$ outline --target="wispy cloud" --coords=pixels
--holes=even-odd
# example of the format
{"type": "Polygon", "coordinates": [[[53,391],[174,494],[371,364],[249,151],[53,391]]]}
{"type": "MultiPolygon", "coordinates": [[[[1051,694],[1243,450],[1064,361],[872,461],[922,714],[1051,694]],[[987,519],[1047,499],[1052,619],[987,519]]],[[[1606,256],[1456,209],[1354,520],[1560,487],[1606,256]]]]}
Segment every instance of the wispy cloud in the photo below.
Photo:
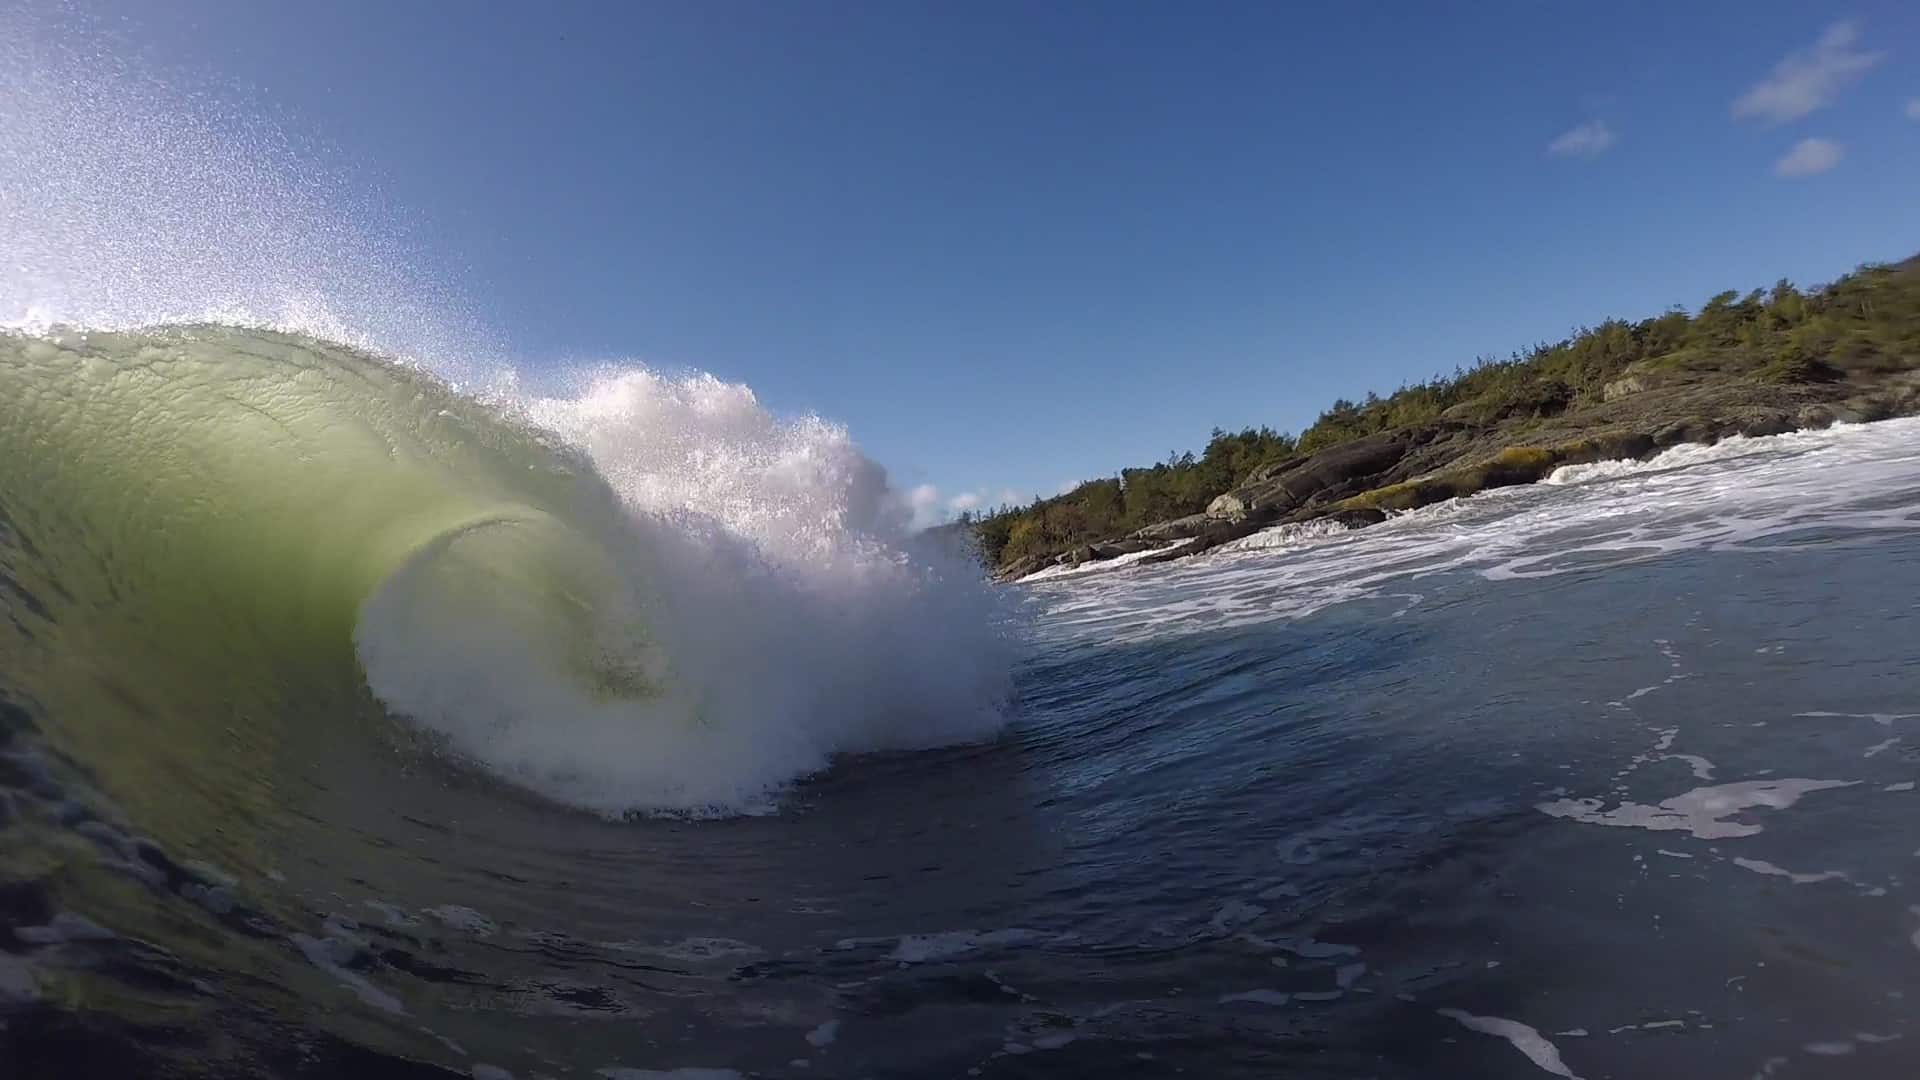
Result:
{"type": "Polygon", "coordinates": [[[1904,107],[1904,114],[1910,119],[1920,121],[1920,97],[1907,101],[1904,107]]]}
{"type": "Polygon", "coordinates": [[[1795,51],[1777,63],[1770,74],[1734,100],[1731,113],[1738,119],[1757,118],[1774,124],[1795,120],[1831,105],[1845,86],[1855,81],[1885,58],[1885,52],[1870,52],[1859,48],[1859,26],[1851,21],[1841,21],[1827,28],[1812,47],[1795,51]]]}
{"type": "Polygon", "coordinates": [[[996,490],[984,488],[947,495],[936,485],[928,483],[918,485],[894,497],[905,507],[912,528],[926,528],[951,521],[961,513],[985,511],[1004,506],[1021,506],[1031,500],[1009,486],[996,490]]]}
{"type": "Polygon", "coordinates": [[[1783,157],[1775,163],[1774,170],[1777,175],[1791,178],[1804,177],[1826,172],[1838,165],[1844,154],[1844,148],[1834,141],[1822,138],[1809,138],[1799,142],[1783,157]]]}
{"type": "Polygon", "coordinates": [[[1618,135],[1603,121],[1596,120],[1581,124],[1561,134],[1549,142],[1546,151],[1549,156],[1560,158],[1591,158],[1603,153],[1615,144],[1618,135]]]}
{"type": "Polygon", "coordinates": [[[905,500],[911,515],[911,525],[917,529],[937,524],[944,520],[947,516],[941,501],[941,493],[934,484],[920,484],[907,492],[905,500]]]}

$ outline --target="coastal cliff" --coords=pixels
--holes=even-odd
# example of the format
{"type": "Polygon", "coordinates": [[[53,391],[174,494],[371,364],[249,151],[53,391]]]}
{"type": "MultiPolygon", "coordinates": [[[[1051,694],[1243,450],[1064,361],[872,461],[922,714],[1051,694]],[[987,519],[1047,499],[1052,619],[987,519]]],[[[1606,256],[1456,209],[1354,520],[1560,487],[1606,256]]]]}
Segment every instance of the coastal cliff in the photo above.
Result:
{"type": "Polygon", "coordinates": [[[1868,265],[1826,286],[1804,292],[1785,282],[1745,294],[1723,292],[1692,313],[1677,309],[1633,324],[1613,319],[1561,341],[1358,402],[1338,401],[1297,438],[1265,429],[1215,434],[1204,452],[1083,484],[1061,496],[963,521],[998,578],[1012,581],[1046,568],[1133,555],[1145,563],[1187,557],[1270,527],[1329,518],[1360,528],[1399,512],[1493,488],[1537,481],[1563,465],[1649,456],[1671,446],[1920,413],[1920,255],[1895,265],[1868,265]]]}

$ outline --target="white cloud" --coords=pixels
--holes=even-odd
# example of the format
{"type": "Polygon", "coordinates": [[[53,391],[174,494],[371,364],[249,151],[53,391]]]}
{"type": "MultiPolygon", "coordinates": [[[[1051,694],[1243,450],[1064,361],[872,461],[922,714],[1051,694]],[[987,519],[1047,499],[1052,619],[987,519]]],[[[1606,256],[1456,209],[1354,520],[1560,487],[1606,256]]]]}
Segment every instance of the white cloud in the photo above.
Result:
{"type": "Polygon", "coordinates": [[[1604,121],[1597,120],[1578,125],[1555,138],[1548,145],[1546,151],[1549,156],[1564,158],[1593,158],[1606,151],[1617,141],[1617,136],[1604,121]]]}
{"type": "Polygon", "coordinates": [[[1920,97],[1907,101],[1904,107],[1904,114],[1910,119],[1920,121],[1920,97]]]}
{"type": "Polygon", "coordinates": [[[1805,177],[1825,172],[1835,167],[1842,159],[1845,150],[1839,143],[1823,138],[1809,138],[1798,143],[1774,165],[1775,174],[1785,177],[1805,177]]]}
{"type": "Polygon", "coordinates": [[[921,528],[940,523],[946,516],[944,509],[941,505],[941,495],[939,489],[931,484],[921,484],[911,489],[906,496],[906,501],[912,516],[912,527],[921,528]]]}
{"type": "Polygon", "coordinates": [[[909,517],[910,527],[920,529],[938,525],[954,520],[960,513],[988,511],[1003,506],[1023,506],[1031,500],[1012,488],[1003,488],[996,492],[986,489],[964,491],[947,496],[934,484],[921,484],[895,497],[903,504],[909,517]]]}
{"type": "Polygon", "coordinates": [[[1798,119],[1832,104],[1841,90],[1884,59],[1885,52],[1867,52],[1858,48],[1859,28],[1853,21],[1841,21],[1827,28],[1813,47],[1795,51],[1777,63],[1769,75],[1735,99],[1731,107],[1734,118],[1758,118],[1775,124],[1798,119]]]}

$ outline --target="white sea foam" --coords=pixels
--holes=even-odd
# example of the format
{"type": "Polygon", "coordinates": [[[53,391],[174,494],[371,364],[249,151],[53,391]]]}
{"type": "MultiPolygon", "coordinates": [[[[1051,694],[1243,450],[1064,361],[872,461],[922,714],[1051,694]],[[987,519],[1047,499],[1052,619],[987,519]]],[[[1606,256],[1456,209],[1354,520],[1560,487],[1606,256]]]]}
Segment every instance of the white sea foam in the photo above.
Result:
{"type": "Polygon", "coordinates": [[[1163,547],[1117,556],[1111,559],[1091,561],[1075,565],[1058,565],[1045,568],[1019,579],[1021,583],[1033,583],[1107,572],[1135,565],[1154,556],[1163,554],[1188,546],[1189,541],[1182,541],[1163,547]]]}
{"type": "Polygon", "coordinates": [[[1700,839],[1719,839],[1751,836],[1763,832],[1762,825],[1726,820],[1736,814],[1755,808],[1787,809],[1809,792],[1854,786],[1856,781],[1788,779],[1740,782],[1691,790],[1653,805],[1623,802],[1609,811],[1599,799],[1565,799],[1540,804],[1537,809],[1549,815],[1597,825],[1639,828],[1655,831],[1685,831],[1700,839]]]}
{"type": "Polygon", "coordinates": [[[823,768],[838,753],[926,747],[979,739],[999,729],[1011,655],[997,628],[997,598],[967,553],[918,541],[881,468],[861,454],[844,428],[815,418],[781,419],[763,408],[748,388],[702,375],[674,377],[628,368],[586,373],[573,396],[519,398],[531,420],[587,453],[629,514],[624,525],[575,552],[569,537],[488,532],[452,540],[446,551],[398,573],[363,609],[356,643],[371,686],[389,706],[448,736],[458,750],[509,777],[572,804],[604,811],[756,812],[771,809],[782,784],[823,768]],[[557,559],[556,579],[533,589],[473,588],[503,565],[527,567],[557,559]],[[559,640],[576,642],[573,655],[555,655],[559,640]]]}
{"type": "Polygon", "coordinates": [[[1669,448],[1647,459],[1618,459],[1585,464],[1561,466],[1541,482],[1551,485],[1567,486],[1676,469],[1709,462],[1722,462],[1751,455],[1777,453],[1783,446],[1774,437],[1752,438],[1736,435],[1712,444],[1683,444],[1669,448]]]}
{"type": "Polygon", "coordinates": [[[1811,711],[1794,714],[1799,718],[1868,719],[1879,725],[1889,727],[1896,721],[1912,719],[1920,719],[1920,713],[1845,713],[1826,711],[1811,711]]]}
{"type": "Polygon", "coordinates": [[[1470,1030],[1500,1037],[1509,1042],[1539,1068],[1551,1074],[1571,1080],[1580,1080],[1564,1063],[1556,1046],[1531,1026],[1506,1018],[1476,1015],[1457,1009],[1440,1009],[1439,1014],[1454,1020],[1470,1030]]]}
{"type": "Polygon", "coordinates": [[[339,936],[319,938],[304,934],[293,934],[291,940],[308,961],[354,992],[362,1002],[388,1013],[404,1015],[406,1010],[397,997],[377,987],[364,976],[346,966],[346,961],[351,959],[358,945],[339,936]]]}
{"type": "Polygon", "coordinates": [[[424,914],[430,915],[445,926],[475,934],[482,937],[490,936],[497,931],[497,926],[490,918],[471,908],[460,905],[448,904],[424,910],[424,914]]]}
{"type": "Polygon", "coordinates": [[[1243,538],[1220,546],[1215,551],[1221,554],[1230,554],[1235,552],[1283,550],[1299,548],[1352,531],[1348,526],[1330,519],[1324,519],[1303,523],[1289,524],[1266,529],[1243,538]]]}
{"type": "Polygon", "coordinates": [[[1708,760],[1698,755],[1670,753],[1663,755],[1663,760],[1676,760],[1684,762],[1688,765],[1697,779],[1706,780],[1714,779],[1715,766],[1708,760]]]}
{"type": "Polygon", "coordinates": [[[1652,460],[1563,469],[1555,482],[1505,488],[1412,511],[1370,528],[1328,534],[1262,551],[1252,542],[1137,573],[1037,582],[1032,594],[1047,616],[1037,627],[1049,642],[1133,642],[1308,616],[1332,605],[1397,595],[1412,577],[1459,570],[1496,580],[1537,578],[1635,564],[1696,550],[1778,550],[1816,529],[1827,546],[1867,543],[1883,536],[1920,530],[1920,517],[1898,493],[1920,491],[1920,418],[1675,448],[1652,460]]]}
{"type": "Polygon", "coordinates": [[[814,417],[776,417],[746,387],[699,374],[667,375],[630,363],[525,372],[506,362],[491,332],[367,187],[272,127],[140,69],[98,23],[0,12],[0,253],[0,326],[35,332],[61,325],[102,329],[199,320],[283,329],[401,357],[586,454],[625,514],[624,524],[581,535],[575,524],[507,513],[513,525],[452,536],[393,575],[363,607],[355,642],[369,685],[391,710],[438,734],[457,755],[560,801],[598,811],[738,812],[769,809],[785,783],[825,767],[836,753],[929,746],[986,737],[999,727],[1011,660],[997,624],[997,601],[968,556],[913,537],[904,500],[842,426],[814,417]]]}
{"type": "Polygon", "coordinates": [[[1847,875],[1843,872],[1833,870],[1815,873],[1802,873],[1790,871],[1767,861],[1740,857],[1736,857],[1731,860],[1736,866],[1760,874],[1785,878],[1797,885],[1812,884],[1830,880],[1847,880],[1847,875]]]}

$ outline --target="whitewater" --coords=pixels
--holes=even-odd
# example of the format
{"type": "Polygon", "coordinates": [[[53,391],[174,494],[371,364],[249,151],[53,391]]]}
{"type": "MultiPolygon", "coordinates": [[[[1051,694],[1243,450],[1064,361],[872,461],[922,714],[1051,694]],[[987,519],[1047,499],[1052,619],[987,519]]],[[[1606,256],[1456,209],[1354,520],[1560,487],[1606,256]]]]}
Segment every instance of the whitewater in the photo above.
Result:
{"type": "MultiPolygon", "coordinates": [[[[0,211],[0,316],[14,333],[0,340],[0,451],[18,466],[0,483],[15,529],[47,551],[117,549],[116,574],[141,620],[196,636],[250,623],[282,637],[209,662],[258,670],[332,662],[350,641],[373,697],[462,757],[549,798],[599,812],[765,812],[780,788],[845,751],[937,745],[989,736],[1000,724],[1008,664],[977,567],[962,553],[913,543],[905,501],[839,424],[770,415],[747,386],[628,364],[541,365],[531,378],[496,352],[480,322],[422,279],[403,238],[338,178],[302,161],[272,131],[210,116],[150,77],[20,32],[9,48],[0,149],[9,195],[0,211]]],[[[158,657],[182,683],[210,678],[158,657]]]]}
{"type": "Polygon", "coordinates": [[[1910,1077],[1919,1061],[1920,915],[1912,800],[1920,796],[1920,420],[1843,426],[1562,469],[1545,482],[1424,508],[1364,530],[1289,526],[1163,566],[1124,560],[992,587],[968,551],[911,530],[907,504],[841,424],[769,411],[747,386],[617,359],[585,364],[522,356],[355,174],[248,113],[141,69],[101,31],[0,18],[0,1060],[7,1075],[736,1078],[753,1076],[1910,1077]]]}

